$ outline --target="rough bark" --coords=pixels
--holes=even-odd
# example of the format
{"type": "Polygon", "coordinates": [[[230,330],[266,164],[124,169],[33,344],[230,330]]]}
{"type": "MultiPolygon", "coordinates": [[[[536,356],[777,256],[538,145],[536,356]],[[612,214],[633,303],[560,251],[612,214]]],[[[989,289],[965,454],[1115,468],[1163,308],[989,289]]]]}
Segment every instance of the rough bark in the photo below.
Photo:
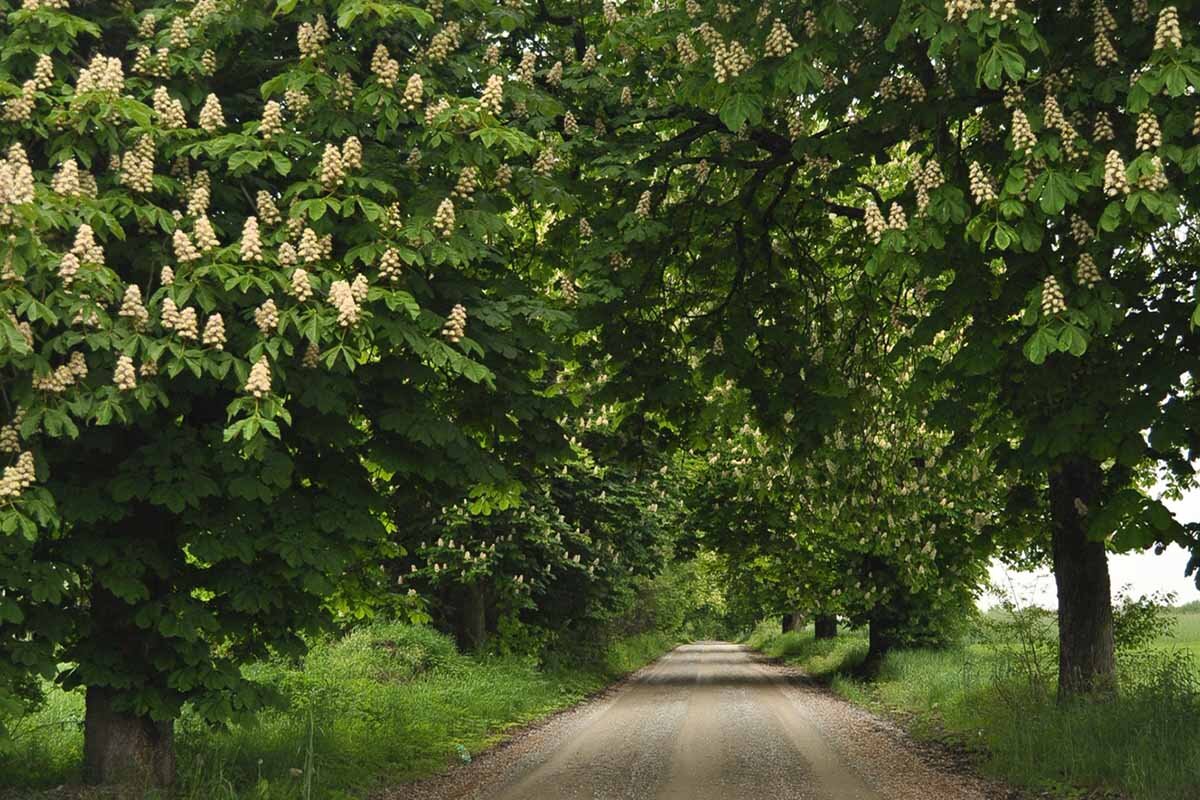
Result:
{"type": "Polygon", "coordinates": [[[782,632],[785,633],[801,630],[804,626],[804,618],[802,613],[798,612],[792,612],[782,616],[782,632]]]}
{"type": "Polygon", "coordinates": [[[480,650],[485,646],[487,638],[487,607],[483,586],[478,581],[462,588],[457,631],[458,644],[461,650],[472,652],[480,650]]]}
{"type": "Polygon", "coordinates": [[[113,706],[113,693],[104,688],[90,687],[86,690],[84,736],[84,778],[87,783],[143,788],[172,786],[175,776],[175,757],[173,745],[173,721],[162,722],[117,711],[113,706]]]}
{"type": "Polygon", "coordinates": [[[896,622],[886,609],[877,609],[872,615],[869,622],[869,650],[862,669],[869,673],[874,673],[878,671],[885,656],[892,650],[896,643],[896,622]]]}
{"type": "Polygon", "coordinates": [[[1105,544],[1088,538],[1086,515],[1097,502],[1102,475],[1098,463],[1080,459],[1065,463],[1049,477],[1052,524],[1052,548],[1058,599],[1059,643],[1059,671],[1058,694],[1061,702],[1082,695],[1093,695],[1115,692],[1116,686],[1111,589],[1105,544]]]}
{"type": "Polygon", "coordinates": [[[815,639],[834,639],[837,635],[837,618],[833,615],[818,615],[815,620],[815,639]]]}

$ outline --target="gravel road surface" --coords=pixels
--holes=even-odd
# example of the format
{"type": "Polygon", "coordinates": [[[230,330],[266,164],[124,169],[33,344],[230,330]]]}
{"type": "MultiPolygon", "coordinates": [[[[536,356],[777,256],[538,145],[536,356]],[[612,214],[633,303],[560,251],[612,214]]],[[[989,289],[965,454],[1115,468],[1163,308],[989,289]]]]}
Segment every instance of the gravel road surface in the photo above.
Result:
{"type": "Polygon", "coordinates": [[[682,646],[635,675],[619,689],[518,736],[514,741],[475,760],[472,764],[429,781],[397,787],[379,795],[380,800],[783,800],[979,800],[998,796],[986,784],[929,763],[897,727],[798,679],[794,671],[761,662],[741,646],[714,642],[682,646]]]}

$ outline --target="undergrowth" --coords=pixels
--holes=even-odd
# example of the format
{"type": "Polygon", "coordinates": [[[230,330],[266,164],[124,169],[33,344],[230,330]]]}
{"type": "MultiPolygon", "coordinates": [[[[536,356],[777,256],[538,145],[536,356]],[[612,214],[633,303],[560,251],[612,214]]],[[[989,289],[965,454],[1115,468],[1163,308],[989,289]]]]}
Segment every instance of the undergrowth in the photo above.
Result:
{"type": "Polygon", "coordinates": [[[887,655],[875,679],[862,681],[857,670],[867,651],[866,631],[846,632],[834,640],[816,641],[810,631],[778,634],[772,625],[761,626],[746,642],[766,654],[803,668],[849,700],[902,718],[916,736],[953,742],[977,753],[982,770],[1008,782],[1065,797],[1078,797],[1080,791],[1108,791],[1137,800],[1196,800],[1200,795],[1200,666],[1193,654],[1200,643],[1200,614],[1179,614],[1173,630],[1120,655],[1120,696],[1108,702],[1080,701],[1061,705],[1055,700],[1053,661],[1047,670],[1040,644],[1019,639],[998,640],[986,630],[947,649],[895,651],[887,655]]]}
{"type": "MultiPolygon", "coordinates": [[[[502,738],[506,730],[568,706],[663,654],[674,642],[661,633],[642,634],[613,641],[582,663],[562,659],[552,668],[543,668],[532,657],[469,657],[459,654],[450,640],[428,628],[381,622],[360,628],[343,637],[316,642],[303,662],[271,661],[247,666],[247,673],[280,691],[282,705],[227,728],[214,728],[187,711],[176,726],[180,800],[340,800],[361,796],[371,788],[436,773],[457,760],[465,760],[502,738]]],[[[15,736],[0,754],[0,786],[21,787],[0,790],[0,798],[37,798],[36,791],[77,782],[82,746],[83,701],[79,694],[50,690],[46,707],[18,723],[15,736]]]]}

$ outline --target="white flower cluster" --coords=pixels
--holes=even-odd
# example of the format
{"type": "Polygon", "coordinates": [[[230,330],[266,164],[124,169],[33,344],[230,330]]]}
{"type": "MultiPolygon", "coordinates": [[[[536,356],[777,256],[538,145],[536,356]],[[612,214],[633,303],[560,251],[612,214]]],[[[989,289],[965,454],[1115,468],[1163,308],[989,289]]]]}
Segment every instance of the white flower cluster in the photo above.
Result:
{"type": "Polygon", "coordinates": [[[714,74],[718,83],[723,83],[730,79],[737,77],[753,65],[753,60],[748,52],[740,42],[733,40],[727,44],[723,42],[719,43],[714,49],[714,74]]]}
{"type": "Polygon", "coordinates": [[[502,76],[498,74],[491,74],[488,79],[480,99],[481,106],[496,115],[500,115],[503,105],[504,80],[502,76]]]}
{"type": "Polygon", "coordinates": [[[1075,275],[1077,284],[1089,288],[1093,288],[1100,283],[1102,279],[1095,261],[1091,255],[1087,253],[1081,254],[1077,263],[1075,275]]]}
{"type": "Polygon", "coordinates": [[[78,228],[70,253],[76,257],[80,264],[104,265],[105,261],[104,249],[95,241],[93,229],[85,223],[78,228]]]}
{"type": "Polygon", "coordinates": [[[877,204],[873,201],[868,201],[865,210],[865,226],[868,234],[875,244],[879,244],[885,231],[887,230],[888,225],[882,213],[877,204]]]}
{"type": "Polygon", "coordinates": [[[1161,147],[1163,142],[1161,130],[1158,120],[1150,111],[1144,111],[1139,116],[1136,132],[1136,147],[1140,150],[1148,150],[1161,147]]]}
{"type": "Polygon", "coordinates": [[[297,36],[297,45],[302,58],[314,58],[320,56],[324,43],[328,41],[330,34],[327,21],[323,15],[319,15],[313,23],[303,23],[298,27],[297,36]]]}
{"type": "Polygon", "coordinates": [[[245,387],[245,391],[256,399],[260,399],[267,395],[271,392],[271,383],[272,379],[270,365],[266,355],[260,356],[257,362],[251,367],[245,387]]]}
{"type": "Polygon", "coordinates": [[[211,178],[206,171],[200,171],[191,179],[188,191],[188,200],[187,215],[192,216],[199,216],[207,213],[211,197],[211,178]]]}
{"type": "Polygon", "coordinates": [[[1118,151],[1114,149],[1109,151],[1106,157],[1104,175],[1104,185],[1106,194],[1110,197],[1115,197],[1122,194],[1129,194],[1130,188],[1126,174],[1126,164],[1118,151]]]}
{"type": "Polygon", "coordinates": [[[311,228],[305,227],[301,235],[299,245],[296,249],[296,253],[304,264],[311,264],[320,261],[324,255],[324,251],[322,247],[320,239],[315,232],[311,228]]]}
{"type": "Polygon", "coordinates": [[[4,101],[3,106],[4,113],[3,117],[6,121],[15,122],[27,122],[32,116],[36,103],[36,93],[38,88],[36,81],[31,79],[23,83],[21,94],[4,101]]]}
{"type": "Polygon", "coordinates": [[[313,296],[313,289],[310,274],[304,269],[298,266],[292,273],[290,281],[290,289],[293,296],[300,302],[306,302],[313,296]]]}
{"type": "Polygon", "coordinates": [[[452,199],[446,198],[441,202],[436,211],[433,220],[433,228],[443,236],[447,238],[452,235],[455,225],[455,208],[452,199]]]}
{"type": "Polygon", "coordinates": [[[1072,239],[1081,247],[1086,245],[1095,238],[1095,231],[1086,220],[1077,214],[1073,214],[1071,219],[1070,228],[1072,239]]]}
{"type": "Polygon", "coordinates": [[[269,225],[277,225],[282,221],[282,217],[273,199],[268,191],[264,190],[259,190],[256,197],[256,204],[257,216],[265,223],[269,225]]]}
{"type": "Polygon", "coordinates": [[[69,363],[59,366],[46,375],[36,375],[32,378],[31,385],[34,390],[56,394],[62,394],[79,380],[86,378],[88,371],[83,355],[77,351],[71,355],[69,363]]]}
{"type": "Polygon", "coordinates": [[[3,474],[0,478],[0,501],[10,501],[20,496],[36,479],[33,456],[31,452],[27,451],[20,454],[15,464],[5,468],[3,474]]]}
{"type": "Polygon", "coordinates": [[[161,122],[166,129],[183,129],[187,127],[187,119],[181,101],[171,97],[166,87],[160,85],[153,94],[152,105],[161,122]]]}
{"type": "Polygon", "coordinates": [[[776,18],[766,40],[764,50],[766,56],[781,58],[788,56],[797,47],[797,43],[791,35],[783,21],[776,18]]]}
{"type": "Polygon", "coordinates": [[[422,105],[424,93],[423,77],[418,73],[414,73],[408,78],[402,98],[402,104],[408,111],[415,111],[422,105]]]}
{"type": "Polygon", "coordinates": [[[1183,43],[1177,7],[1172,5],[1164,7],[1159,15],[1155,34],[1154,45],[1154,50],[1167,49],[1176,49],[1181,48],[1183,43]]]}
{"type": "Polygon", "coordinates": [[[121,355],[118,359],[114,371],[114,383],[119,391],[131,391],[135,389],[137,385],[137,378],[132,359],[127,355],[121,355]]]}
{"type": "Polygon", "coordinates": [[[452,21],[441,30],[433,36],[427,49],[426,55],[430,63],[435,64],[445,61],[451,52],[459,46],[461,31],[459,24],[452,21]]]}
{"type": "Polygon", "coordinates": [[[507,164],[502,164],[497,170],[494,176],[494,186],[498,189],[505,189],[511,182],[513,175],[513,170],[511,166],[507,164]]]}
{"type": "Polygon", "coordinates": [[[34,176],[25,151],[20,144],[15,143],[9,147],[6,158],[0,159],[0,224],[11,224],[13,209],[10,207],[31,203],[34,198],[34,176]]]}
{"type": "Polygon", "coordinates": [[[219,244],[215,231],[209,219],[206,215],[201,215],[196,220],[193,226],[193,235],[197,246],[201,253],[207,252],[217,247],[219,244]]]}
{"type": "Polygon", "coordinates": [[[182,339],[191,341],[196,339],[199,333],[198,328],[198,320],[196,310],[191,307],[186,307],[179,312],[175,333],[182,339]]]}
{"type": "Polygon", "coordinates": [[[461,170],[451,196],[466,199],[471,197],[479,187],[478,168],[472,165],[468,165],[461,170]]]}
{"type": "Polygon", "coordinates": [[[569,111],[564,114],[563,131],[564,135],[569,137],[572,136],[577,135],[579,128],[577,120],[573,113],[569,111]]]}
{"type": "Polygon", "coordinates": [[[354,297],[354,292],[350,284],[344,280],[337,280],[331,284],[329,292],[329,301],[338,313],[338,324],[345,329],[352,326],[359,322],[360,308],[354,297]]]}
{"type": "Polygon", "coordinates": [[[908,226],[907,218],[902,205],[899,203],[893,203],[889,209],[888,228],[893,230],[902,231],[907,230],[908,226]]]}
{"type": "Polygon", "coordinates": [[[923,214],[927,208],[930,201],[929,192],[942,186],[945,180],[940,164],[936,159],[931,159],[916,175],[915,182],[918,214],[923,214]]]}
{"type": "Polygon", "coordinates": [[[430,126],[434,125],[439,115],[450,108],[449,100],[445,98],[440,98],[434,102],[425,107],[424,120],[426,126],[430,126]]]}
{"type": "Polygon", "coordinates": [[[533,171],[535,175],[539,175],[545,178],[553,173],[558,167],[560,159],[557,153],[550,145],[546,148],[542,148],[533,164],[533,171]]]}
{"type": "Polygon", "coordinates": [[[1053,316],[1066,311],[1066,305],[1064,295],[1056,277],[1051,275],[1046,277],[1043,284],[1041,302],[1041,309],[1044,315],[1053,316]]]}
{"type": "Polygon", "coordinates": [[[640,197],[635,212],[641,219],[648,219],[652,213],[652,196],[650,190],[645,190],[640,197]]]}
{"type": "Polygon", "coordinates": [[[350,136],[343,143],[341,151],[341,156],[343,167],[347,170],[357,170],[362,168],[363,162],[363,147],[360,139],[355,136],[350,136]]]}
{"type": "Polygon", "coordinates": [[[262,245],[257,217],[248,216],[245,221],[243,227],[239,254],[243,261],[250,262],[260,262],[263,260],[262,245]]]}
{"type": "Polygon", "coordinates": [[[199,124],[202,130],[209,133],[213,133],[225,127],[225,120],[219,99],[215,94],[209,93],[203,105],[199,117],[199,124]]]}
{"type": "Polygon", "coordinates": [[[335,144],[326,144],[319,167],[319,181],[326,191],[331,191],[344,182],[345,172],[340,149],[335,144]]]}
{"type": "Polygon", "coordinates": [[[269,335],[277,331],[279,320],[278,310],[273,298],[269,298],[254,311],[254,317],[256,325],[264,335],[269,335]]]}
{"type": "Polygon", "coordinates": [[[1013,111],[1012,126],[1012,134],[1014,149],[1018,152],[1031,153],[1037,144],[1037,139],[1033,132],[1029,121],[1023,109],[1018,108],[1013,111]]]}
{"type": "Polygon", "coordinates": [[[118,95],[124,90],[124,77],[122,64],[119,58],[110,58],[97,54],[93,58],[87,67],[80,71],[76,83],[76,94],[95,91],[114,95],[118,95]]]}
{"type": "Polygon", "coordinates": [[[979,162],[973,161],[969,169],[970,190],[976,205],[983,205],[998,198],[991,180],[986,174],[979,162]]]}
{"type": "Polygon", "coordinates": [[[383,86],[390,88],[394,86],[399,76],[400,65],[398,61],[390,56],[390,52],[385,45],[379,44],[374,51],[371,62],[371,70],[383,86]]]}
{"type": "Polygon", "coordinates": [[[1015,0],[992,0],[989,11],[991,17],[1003,22],[1015,16],[1017,12],[1016,4],[1015,0]]]}
{"type": "Polygon", "coordinates": [[[604,0],[603,5],[603,16],[606,23],[611,26],[616,24],[620,21],[620,17],[615,0],[604,0]]]}
{"type": "Polygon", "coordinates": [[[81,181],[78,164],[74,158],[69,158],[61,164],[51,181],[51,190],[58,194],[75,198],[86,196],[81,181]]]}
{"type": "Polygon", "coordinates": [[[580,218],[578,226],[579,236],[584,239],[592,237],[593,231],[591,226],[587,218],[580,218]]]}
{"type": "Polygon", "coordinates": [[[302,357],[301,363],[302,367],[308,369],[314,369],[318,367],[319,363],[320,351],[316,344],[310,340],[302,357]]]}
{"type": "Polygon", "coordinates": [[[567,275],[560,276],[559,284],[565,301],[568,305],[573,306],[578,305],[579,296],[577,288],[574,281],[567,275]]]}
{"type": "Polygon", "coordinates": [[[153,190],[154,161],[155,151],[153,139],[148,135],[142,135],[138,140],[133,149],[122,157],[119,178],[120,183],[133,191],[141,193],[147,193],[153,190]]]}
{"type": "Polygon", "coordinates": [[[678,33],[676,40],[676,50],[682,63],[689,65],[694,63],[699,60],[699,55],[686,33],[678,33]]]}
{"type": "Polygon", "coordinates": [[[200,253],[192,242],[187,233],[178,227],[173,234],[173,248],[176,259],[182,264],[200,259],[200,253]]]}
{"type": "Polygon", "coordinates": [[[263,113],[259,128],[259,132],[265,140],[269,140],[283,132],[283,120],[282,107],[277,101],[271,100],[265,104],[263,113]]]}
{"type": "Polygon", "coordinates": [[[135,284],[129,284],[124,293],[122,303],[118,312],[118,316],[130,319],[137,330],[143,329],[149,320],[149,314],[144,305],[140,288],[135,284]]]}
{"type": "Polygon", "coordinates": [[[464,306],[460,304],[456,304],[452,309],[442,330],[442,334],[450,343],[458,343],[465,336],[467,320],[467,312],[464,306]]]}
{"type": "Polygon", "coordinates": [[[519,82],[532,86],[536,67],[536,54],[530,50],[524,50],[517,72],[519,82]]]}
{"type": "Polygon", "coordinates": [[[1151,159],[1151,169],[1140,176],[1138,180],[1138,187],[1153,191],[1161,191],[1165,189],[1169,186],[1169,182],[1165,175],[1164,166],[1161,157],[1154,155],[1151,159]]]}
{"type": "Polygon", "coordinates": [[[185,49],[191,45],[190,33],[187,28],[185,19],[180,16],[176,16],[172,21],[169,31],[169,40],[172,46],[181,49],[185,49]]]}
{"type": "Polygon", "coordinates": [[[10,422],[0,428],[0,451],[14,454],[19,453],[21,448],[20,439],[20,429],[24,419],[25,413],[24,409],[19,407],[10,422]]]}
{"type": "Polygon", "coordinates": [[[226,334],[222,316],[218,313],[214,313],[208,319],[205,324],[202,336],[202,343],[206,346],[211,347],[219,351],[223,350],[226,340],[226,334]]]}
{"type": "Polygon", "coordinates": [[[966,21],[971,13],[984,8],[983,0],[947,0],[946,4],[947,12],[947,20],[951,21],[958,20],[966,21]]]}
{"type": "Polygon", "coordinates": [[[389,281],[394,282],[400,278],[402,271],[402,261],[399,252],[394,248],[388,248],[381,257],[379,269],[380,277],[389,281]]]}
{"type": "Polygon", "coordinates": [[[355,302],[360,304],[366,301],[369,293],[369,282],[366,276],[362,273],[357,273],[350,285],[350,293],[355,302]]]}

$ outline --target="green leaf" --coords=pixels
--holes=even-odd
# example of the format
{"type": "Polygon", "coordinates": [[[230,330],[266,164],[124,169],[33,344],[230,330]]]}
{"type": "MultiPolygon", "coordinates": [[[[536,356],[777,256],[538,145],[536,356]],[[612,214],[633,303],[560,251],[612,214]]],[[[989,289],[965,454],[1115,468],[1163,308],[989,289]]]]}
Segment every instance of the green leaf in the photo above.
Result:
{"type": "Polygon", "coordinates": [[[731,131],[738,132],[748,123],[755,125],[761,122],[763,113],[761,100],[756,94],[741,92],[736,92],[725,101],[719,112],[720,119],[731,131]]]}

